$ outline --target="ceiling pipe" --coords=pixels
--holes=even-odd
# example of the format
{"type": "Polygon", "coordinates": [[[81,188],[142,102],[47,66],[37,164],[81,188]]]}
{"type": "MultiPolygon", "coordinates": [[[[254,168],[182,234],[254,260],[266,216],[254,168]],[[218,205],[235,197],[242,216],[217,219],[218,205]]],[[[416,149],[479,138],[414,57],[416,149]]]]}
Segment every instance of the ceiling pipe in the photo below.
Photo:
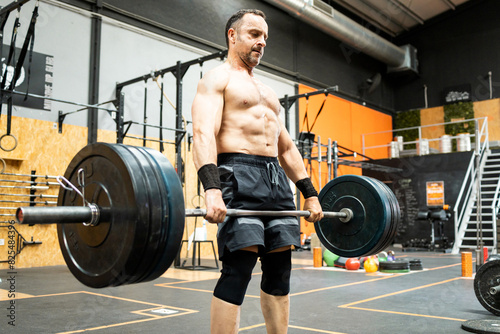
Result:
{"type": "MultiPolygon", "coordinates": [[[[318,1],[310,0],[264,0],[267,2],[297,17],[303,21],[334,37],[344,43],[394,68],[407,67],[404,65],[410,61],[409,48],[399,47],[393,44],[339,12],[327,5],[327,10],[319,10],[314,4],[318,1]],[[331,10],[331,15],[327,12],[331,10]]],[[[324,2],[319,1],[316,5],[326,6],[324,2]]]]}

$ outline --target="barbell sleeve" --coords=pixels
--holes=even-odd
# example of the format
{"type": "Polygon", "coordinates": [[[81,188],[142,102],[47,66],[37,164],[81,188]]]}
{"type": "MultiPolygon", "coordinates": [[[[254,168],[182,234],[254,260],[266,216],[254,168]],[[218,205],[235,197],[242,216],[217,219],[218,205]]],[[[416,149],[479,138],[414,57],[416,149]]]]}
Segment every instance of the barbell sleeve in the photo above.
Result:
{"type": "Polygon", "coordinates": [[[20,224],[34,225],[39,224],[51,224],[74,223],[83,223],[86,225],[93,226],[97,225],[100,221],[109,221],[109,210],[103,209],[94,204],[90,204],[87,206],[69,206],[47,207],[21,207],[17,208],[15,216],[17,220],[20,224]]]}

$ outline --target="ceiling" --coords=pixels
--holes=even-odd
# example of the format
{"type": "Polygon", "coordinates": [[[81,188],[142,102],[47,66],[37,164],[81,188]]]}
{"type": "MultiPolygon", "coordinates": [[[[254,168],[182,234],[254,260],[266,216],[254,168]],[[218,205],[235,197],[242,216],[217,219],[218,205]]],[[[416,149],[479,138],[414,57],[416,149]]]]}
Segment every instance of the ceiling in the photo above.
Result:
{"type": "Polygon", "coordinates": [[[464,3],[473,0],[322,0],[333,7],[341,6],[362,19],[368,22],[374,27],[383,31],[387,34],[394,37],[399,35],[411,29],[424,24],[428,20],[445,12],[453,11],[458,6],[464,3]]]}

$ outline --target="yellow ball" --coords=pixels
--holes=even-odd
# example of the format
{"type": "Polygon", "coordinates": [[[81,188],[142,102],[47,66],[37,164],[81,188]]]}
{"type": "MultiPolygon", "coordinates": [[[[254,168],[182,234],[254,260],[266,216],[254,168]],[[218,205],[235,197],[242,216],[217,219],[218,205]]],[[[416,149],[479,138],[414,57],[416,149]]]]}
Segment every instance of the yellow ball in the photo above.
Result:
{"type": "Polygon", "coordinates": [[[378,266],[375,260],[371,258],[367,258],[364,263],[364,267],[365,271],[370,273],[375,272],[378,270],[378,266]]]}

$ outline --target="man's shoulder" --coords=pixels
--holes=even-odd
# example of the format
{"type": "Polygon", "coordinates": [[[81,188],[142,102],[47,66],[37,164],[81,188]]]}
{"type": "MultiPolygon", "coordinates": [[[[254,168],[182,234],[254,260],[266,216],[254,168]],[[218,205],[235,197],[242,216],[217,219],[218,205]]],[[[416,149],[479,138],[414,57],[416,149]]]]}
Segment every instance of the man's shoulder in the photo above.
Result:
{"type": "Polygon", "coordinates": [[[205,75],[205,76],[209,76],[222,78],[225,77],[229,77],[232,71],[231,72],[231,68],[227,63],[223,63],[209,70],[205,75]]]}
{"type": "Polygon", "coordinates": [[[220,65],[207,71],[203,77],[203,82],[204,80],[205,84],[212,85],[220,86],[221,85],[226,86],[229,81],[231,75],[231,71],[229,67],[224,63],[220,65]]]}

